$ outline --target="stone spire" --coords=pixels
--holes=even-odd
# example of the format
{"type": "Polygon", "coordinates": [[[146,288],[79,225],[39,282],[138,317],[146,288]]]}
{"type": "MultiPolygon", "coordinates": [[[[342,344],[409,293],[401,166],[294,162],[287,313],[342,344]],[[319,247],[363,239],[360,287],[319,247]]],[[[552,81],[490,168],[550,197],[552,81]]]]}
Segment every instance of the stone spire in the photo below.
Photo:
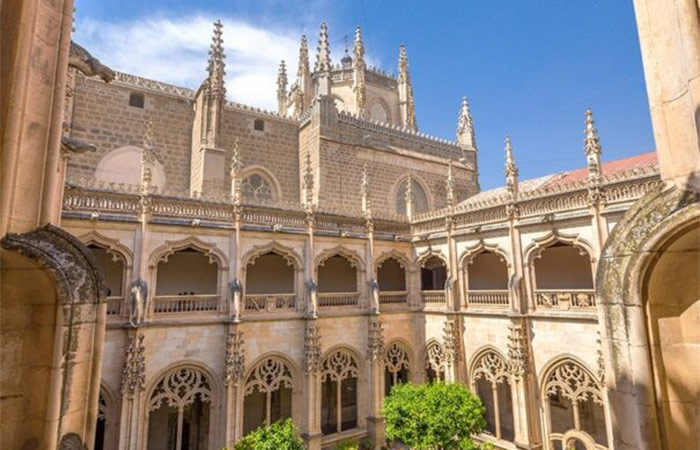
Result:
{"type": "Polygon", "coordinates": [[[362,202],[362,211],[365,218],[369,220],[372,216],[371,207],[371,197],[370,186],[367,163],[365,163],[363,167],[361,186],[362,202]]]}
{"type": "Polygon", "coordinates": [[[153,138],[153,123],[151,118],[149,118],[143,140],[143,148],[141,158],[141,193],[146,194],[150,191],[152,184],[152,174],[155,161],[153,138]]]}
{"type": "Polygon", "coordinates": [[[355,95],[355,102],[356,112],[359,117],[366,117],[366,91],[365,74],[366,66],[364,58],[365,53],[365,49],[360,27],[358,26],[355,30],[355,37],[353,49],[354,60],[353,65],[354,69],[353,88],[355,95]]]}
{"type": "Polygon", "coordinates": [[[305,156],[305,171],[303,179],[304,195],[304,205],[307,212],[313,212],[314,202],[314,175],[312,166],[311,155],[310,151],[307,149],[305,156]]]}
{"type": "Polygon", "coordinates": [[[462,149],[463,151],[467,150],[476,151],[476,146],[473,122],[467,98],[465,95],[462,99],[462,105],[458,117],[456,133],[457,143],[462,149]]]}
{"type": "Polygon", "coordinates": [[[230,168],[231,186],[231,197],[235,206],[240,206],[241,202],[241,184],[240,175],[242,167],[242,162],[239,151],[239,142],[238,137],[236,137],[233,150],[230,168]]]}
{"type": "Polygon", "coordinates": [[[300,44],[297,77],[296,90],[294,102],[295,107],[294,114],[295,118],[300,117],[302,113],[308,109],[312,93],[311,90],[311,75],[309,61],[308,45],[306,35],[302,35],[300,44]]]}
{"type": "Polygon", "coordinates": [[[410,174],[406,182],[405,194],[406,216],[410,219],[412,218],[413,212],[414,193],[413,192],[413,180],[410,174]]]}
{"type": "Polygon", "coordinates": [[[317,56],[315,68],[315,72],[327,72],[331,70],[330,48],[328,35],[328,31],[326,22],[321,22],[317,52],[317,56]]]}
{"type": "Polygon", "coordinates": [[[446,207],[451,210],[455,204],[455,182],[454,178],[452,161],[450,160],[448,165],[448,169],[446,181],[446,207]]]}
{"type": "Polygon", "coordinates": [[[511,144],[511,140],[509,136],[506,136],[505,141],[505,166],[506,188],[511,199],[516,199],[518,194],[518,169],[515,162],[513,149],[511,144]]]}
{"type": "Polygon", "coordinates": [[[406,53],[405,46],[401,43],[399,55],[399,61],[398,86],[401,118],[403,127],[413,131],[417,131],[413,93],[410,76],[408,59],[406,53]]]}
{"type": "Polygon", "coordinates": [[[286,116],[287,112],[287,89],[288,81],[286,69],[286,65],[284,59],[280,62],[277,81],[278,90],[277,88],[278,109],[278,113],[282,116],[286,116]]]}
{"type": "Polygon", "coordinates": [[[225,97],[226,92],[224,80],[225,74],[225,56],[223,47],[222,30],[223,25],[219,19],[214,24],[214,30],[209,52],[209,56],[207,69],[208,73],[207,86],[209,95],[225,97]]]}
{"type": "Polygon", "coordinates": [[[602,152],[597,131],[595,127],[592,110],[588,108],[585,112],[586,119],[585,122],[586,126],[584,132],[585,136],[584,141],[584,149],[586,156],[589,175],[589,181],[598,181],[602,174],[601,169],[601,154],[602,152]]]}

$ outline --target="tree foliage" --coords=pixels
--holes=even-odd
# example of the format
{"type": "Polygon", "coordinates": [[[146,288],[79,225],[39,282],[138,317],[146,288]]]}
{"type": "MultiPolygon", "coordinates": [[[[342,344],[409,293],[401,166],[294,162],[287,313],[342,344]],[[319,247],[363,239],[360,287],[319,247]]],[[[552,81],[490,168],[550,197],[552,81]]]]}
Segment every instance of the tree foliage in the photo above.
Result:
{"type": "Polygon", "coordinates": [[[389,440],[400,442],[415,450],[470,450],[480,448],[471,440],[472,435],[480,433],[486,425],[485,416],[485,409],[480,399],[464,386],[460,384],[437,382],[428,385],[404,384],[396,385],[384,402],[382,410],[386,424],[386,435],[389,440]]]}
{"type": "Polygon", "coordinates": [[[262,426],[251,432],[244,437],[234,446],[234,450],[305,450],[305,445],[291,419],[286,419],[267,426],[262,426]]]}

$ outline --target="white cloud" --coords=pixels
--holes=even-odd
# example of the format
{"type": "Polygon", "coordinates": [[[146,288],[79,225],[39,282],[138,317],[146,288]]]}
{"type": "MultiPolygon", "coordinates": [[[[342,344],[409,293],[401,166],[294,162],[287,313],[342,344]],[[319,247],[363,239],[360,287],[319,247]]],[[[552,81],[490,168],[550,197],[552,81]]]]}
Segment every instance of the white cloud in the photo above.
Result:
{"type": "MultiPolygon", "coordinates": [[[[205,77],[208,53],[215,16],[195,15],[184,17],[170,18],[166,17],[139,19],[128,22],[109,22],[85,18],[77,23],[74,39],[108,66],[116,70],[181,86],[196,89],[205,77]]],[[[300,34],[282,29],[263,29],[232,18],[221,18],[224,25],[223,36],[226,55],[227,85],[228,98],[234,101],[276,111],[276,81],[279,62],[285,59],[290,85],[295,80],[300,34]]],[[[318,24],[309,24],[303,28],[309,30],[310,64],[314,65],[318,24]]],[[[332,47],[333,62],[338,62],[343,53],[343,47],[332,47]]],[[[368,54],[368,62],[374,61],[368,54]]]]}

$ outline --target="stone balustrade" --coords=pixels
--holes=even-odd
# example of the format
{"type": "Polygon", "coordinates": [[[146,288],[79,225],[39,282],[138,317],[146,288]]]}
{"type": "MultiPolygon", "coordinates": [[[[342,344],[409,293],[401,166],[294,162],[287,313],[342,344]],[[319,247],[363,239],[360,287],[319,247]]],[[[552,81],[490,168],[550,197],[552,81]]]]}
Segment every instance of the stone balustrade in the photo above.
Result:
{"type": "Polygon", "coordinates": [[[507,307],[509,304],[509,296],[507,290],[469,290],[467,293],[467,301],[469,306],[484,307],[507,307]]]}
{"type": "Polygon", "coordinates": [[[220,296],[216,295],[176,295],[174,296],[155,296],[151,302],[151,314],[157,314],[190,313],[215,312],[219,310],[220,296]]]}
{"type": "Polygon", "coordinates": [[[107,316],[116,317],[120,317],[125,311],[124,305],[125,301],[124,297],[118,296],[111,296],[107,298],[107,313],[106,311],[107,316]]]}
{"type": "Polygon", "coordinates": [[[296,312],[298,305],[296,293],[290,293],[288,294],[259,294],[245,295],[244,300],[244,305],[243,309],[244,313],[269,313],[296,312]]]}
{"type": "Polygon", "coordinates": [[[330,307],[359,307],[359,293],[355,292],[349,293],[318,293],[318,303],[319,307],[327,308],[330,307]]]}
{"type": "Polygon", "coordinates": [[[383,291],[379,293],[379,300],[380,304],[385,305],[408,304],[408,291],[383,291]]]}
{"type": "Polygon", "coordinates": [[[421,291],[422,304],[429,305],[442,305],[446,304],[446,296],[444,290],[425,290],[421,291]]]}
{"type": "Polygon", "coordinates": [[[536,307],[539,309],[558,309],[562,310],[577,309],[592,309],[596,307],[595,291],[592,289],[577,289],[560,290],[539,289],[535,290],[536,307]]]}

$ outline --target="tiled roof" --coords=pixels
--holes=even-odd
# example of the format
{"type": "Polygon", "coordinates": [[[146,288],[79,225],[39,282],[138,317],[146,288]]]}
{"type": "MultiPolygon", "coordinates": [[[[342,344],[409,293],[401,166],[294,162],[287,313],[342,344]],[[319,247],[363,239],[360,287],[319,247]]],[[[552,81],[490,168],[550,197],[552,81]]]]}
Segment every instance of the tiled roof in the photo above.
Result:
{"type": "MultiPolygon", "coordinates": [[[[588,177],[588,171],[587,166],[573,170],[561,172],[536,178],[519,181],[519,192],[522,194],[535,191],[540,189],[544,191],[550,188],[560,188],[567,185],[583,182],[588,177]]],[[[602,165],[602,175],[605,177],[632,171],[636,169],[648,169],[657,165],[658,161],[656,151],[645,153],[613,161],[605,162],[602,165]]],[[[494,189],[483,191],[461,202],[460,205],[464,205],[492,200],[506,195],[506,187],[500,187],[494,189]]]]}

